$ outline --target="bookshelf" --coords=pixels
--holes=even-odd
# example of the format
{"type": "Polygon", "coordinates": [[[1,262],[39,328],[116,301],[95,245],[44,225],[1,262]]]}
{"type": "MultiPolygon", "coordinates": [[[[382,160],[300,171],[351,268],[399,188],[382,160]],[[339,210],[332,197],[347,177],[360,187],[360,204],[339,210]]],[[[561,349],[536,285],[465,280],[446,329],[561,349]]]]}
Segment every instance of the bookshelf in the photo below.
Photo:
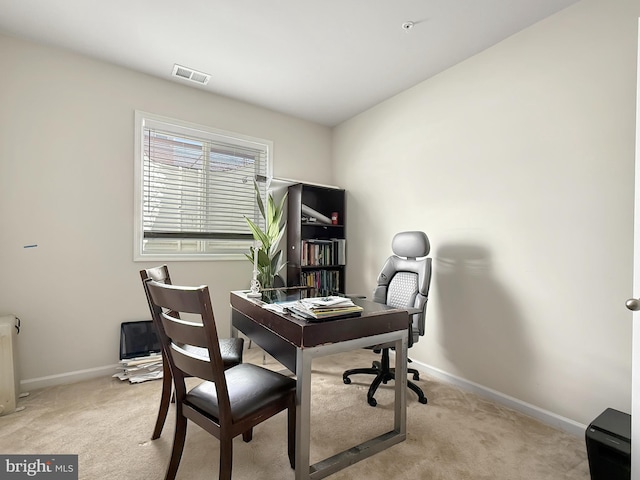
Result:
{"type": "Polygon", "coordinates": [[[287,286],[305,285],[315,287],[309,292],[309,296],[321,296],[345,292],[346,249],[345,218],[345,191],[340,189],[299,183],[288,187],[287,234],[287,286]]]}

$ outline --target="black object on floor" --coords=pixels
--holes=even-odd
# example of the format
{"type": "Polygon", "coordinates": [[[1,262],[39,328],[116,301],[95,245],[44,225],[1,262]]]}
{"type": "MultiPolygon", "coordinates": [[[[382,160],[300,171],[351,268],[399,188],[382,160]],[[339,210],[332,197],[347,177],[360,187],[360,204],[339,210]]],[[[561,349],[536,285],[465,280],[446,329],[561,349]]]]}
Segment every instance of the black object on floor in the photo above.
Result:
{"type": "Polygon", "coordinates": [[[147,356],[160,353],[161,349],[160,340],[153,324],[152,320],[146,320],[142,321],[121,322],[120,351],[120,358],[121,360],[147,356]]]}
{"type": "Polygon", "coordinates": [[[608,407],[604,412],[597,417],[588,427],[585,434],[591,480],[631,480],[631,416],[627,414],[608,407]]]}

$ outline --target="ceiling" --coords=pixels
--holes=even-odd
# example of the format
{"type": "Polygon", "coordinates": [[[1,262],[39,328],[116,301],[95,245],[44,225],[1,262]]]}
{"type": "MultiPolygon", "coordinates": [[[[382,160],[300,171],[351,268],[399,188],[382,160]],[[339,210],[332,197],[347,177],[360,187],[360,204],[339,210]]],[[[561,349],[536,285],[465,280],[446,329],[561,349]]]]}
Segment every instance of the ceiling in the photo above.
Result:
{"type": "Polygon", "coordinates": [[[0,0],[0,33],[22,37],[65,48],[105,61],[329,126],[333,126],[501,41],[515,33],[572,4],[578,0],[323,0],[314,2],[305,0],[0,0]],[[171,76],[175,63],[212,75],[206,86],[171,76]],[[413,28],[402,28],[406,22],[413,22],[413,28]]]}

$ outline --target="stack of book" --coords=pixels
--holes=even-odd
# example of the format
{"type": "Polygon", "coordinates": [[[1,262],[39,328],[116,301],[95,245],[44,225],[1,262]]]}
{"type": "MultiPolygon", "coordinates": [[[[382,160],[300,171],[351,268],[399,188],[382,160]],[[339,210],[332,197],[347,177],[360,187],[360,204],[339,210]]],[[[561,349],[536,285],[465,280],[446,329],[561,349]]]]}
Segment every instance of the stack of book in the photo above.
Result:
{"type": "Polygon", "coordinates": [[[336,270],[314,270],[310,271],[305,271],[301,272],[300,285],[311,287],[316,291],[310,291],[311,296],[322,296],[329,295],[332,293],[341,291],[340,278],[340,272],[336,270]]]}
{"type": "Polygon", "coordinates": [[[298,301],[287,306],[288,310],[306,319],[321,320],[354,316],[358,316],[362,313],[363,308],[353,303],[351,299],[345,297],[335,296],[330,296],[326,297],[321,297],[305,298],[298,301]]]}
{"type": "Polygon", "coordinates": [[[163,375],[162,354],[150,354],[152,355],[120,360],[118,367],[118,372],[112,376],[124,381],[127,380],[131,383],[139,383],[150,380],[161,379],[163,375]]]}
{"type": "Polygon", "coordinates": [[[313,239],[305,239],[301,241],[301,266],[321,266],[346,265],[346,240],[337,238],[327,239],[321,239],[315,238],[313,239]]]}

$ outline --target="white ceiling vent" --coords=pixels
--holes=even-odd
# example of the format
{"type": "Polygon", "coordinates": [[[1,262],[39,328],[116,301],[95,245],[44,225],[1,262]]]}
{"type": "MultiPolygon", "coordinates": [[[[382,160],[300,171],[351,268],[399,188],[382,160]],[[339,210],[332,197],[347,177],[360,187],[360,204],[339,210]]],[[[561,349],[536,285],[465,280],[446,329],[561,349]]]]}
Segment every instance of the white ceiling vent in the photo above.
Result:
{"type": "Polygon", "coordinates": [[[209,82],[211,75],[191,69],[177,64],[175,64],[173,69],[172,76],[192,81],[200,84],[205,85],[209,82]]]}

